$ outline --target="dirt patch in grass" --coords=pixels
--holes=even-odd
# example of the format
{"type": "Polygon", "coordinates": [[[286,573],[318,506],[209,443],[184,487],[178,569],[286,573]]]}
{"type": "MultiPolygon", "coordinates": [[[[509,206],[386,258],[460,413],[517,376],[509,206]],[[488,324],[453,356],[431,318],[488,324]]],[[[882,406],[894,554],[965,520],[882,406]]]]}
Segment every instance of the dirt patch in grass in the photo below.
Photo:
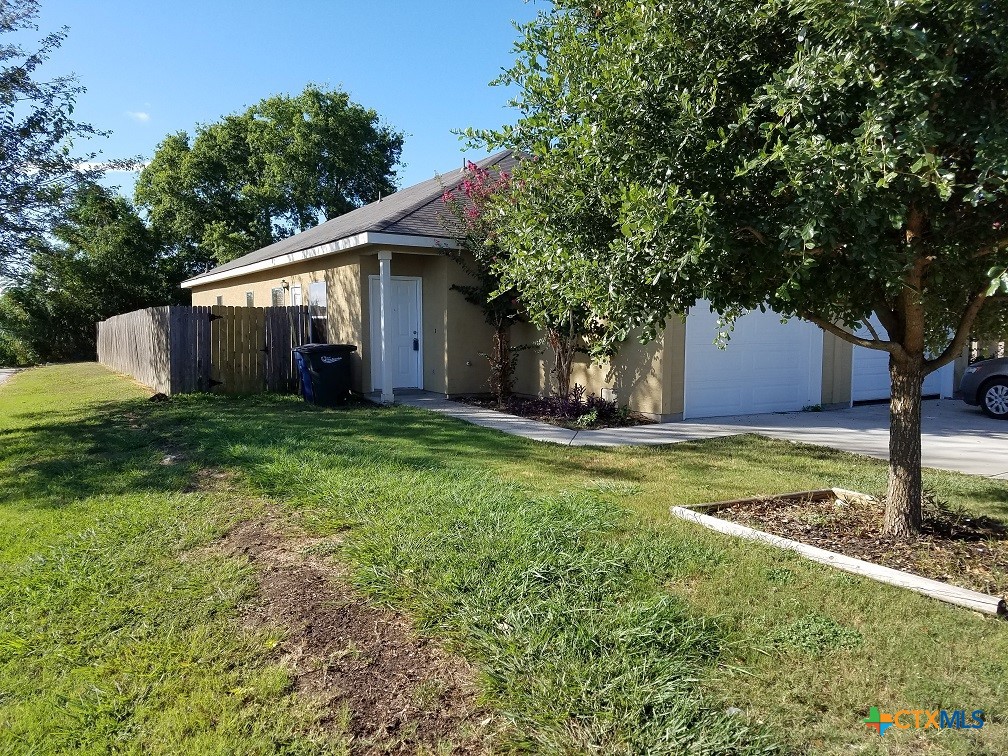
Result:
{"type": "Polygon", "coordinates": [[[777,535],[878,564],[993,595],[1008,596],[1008,528],[1002,523],[987,517],[971,517],[930,501],[925,508],[925,529],[919,538],[907,542],[882,537],[883,505],[875,500],[850,500],[829,499],[817,501],[777,500],[770,498],[756,502],[738,503],[711,513],[716,516],[777,535]]]}
{"type": "Polygon", "coordinates": [[[241,523],[218,544],[219,551],[231,556],[244,556],[260,568],[259,593],[246,610],[246,620],[251,627],[281,627],[286,632],[276,652],[292,670],[297,691],[320,702],[327,712],[326,721],[345,729],[352,737],[351,754],[439,752],[457,754],[486,753],[494,718],[476,704],[475,670],[463,660],[450,655],[430,641],[416,635],[407,617],[372,606],[347,585],[341,567],[323,555],[332,539],[281,537],[279,524],[270,520],[241,523]]]}

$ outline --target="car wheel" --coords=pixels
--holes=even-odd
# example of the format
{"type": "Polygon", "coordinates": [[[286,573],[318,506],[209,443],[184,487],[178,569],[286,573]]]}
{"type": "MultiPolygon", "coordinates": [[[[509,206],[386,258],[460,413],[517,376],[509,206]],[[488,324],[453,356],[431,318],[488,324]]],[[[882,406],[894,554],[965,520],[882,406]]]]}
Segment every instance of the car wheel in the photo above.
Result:
{"type": "Polygon", "coordinates": [[[985,413],[992,417],[1000,419],[1008,419],[1008,380],[999,378],[989,382],[982,387],[980,394],[980,404],[985,413]]]}

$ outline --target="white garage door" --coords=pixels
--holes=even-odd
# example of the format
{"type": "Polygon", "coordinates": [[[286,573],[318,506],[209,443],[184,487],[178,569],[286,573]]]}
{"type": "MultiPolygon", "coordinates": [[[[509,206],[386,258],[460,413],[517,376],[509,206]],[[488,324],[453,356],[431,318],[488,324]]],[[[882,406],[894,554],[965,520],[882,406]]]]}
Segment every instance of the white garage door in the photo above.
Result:
{"type": "Polygon", "coordinates": [[[737,320],[726,350],[720,350],[713,343],[717,333],[717,314],[710,312],[709,304],[701,299],[690,311],[686,323],[685,384],[684,417],[691,418],[796,410],[821,403],[823,334],[817,326],[795,319],[782,324],[777,313],[753,311],[737,320]]]}
{"type": "MultiPolygon", "coordinates": [[[[852,401],[857,402],[863,401],[886,400],[890,398],[891,384],[889,369],[889,356],[888,352],[856,346],[853,348],[852,371],[852,401]]],[[[922,393],[926,396],[934,396],[951,397],[954,389],[954,364],[950,364],[931,374],[925,379],[922,393]]],[[[887,338],[887,332],[874,314],[871,321],[880,338],[887,338]]],[[[870,332],[864,327],[857,334],[866,337],[870,337],[870,332]]]]}

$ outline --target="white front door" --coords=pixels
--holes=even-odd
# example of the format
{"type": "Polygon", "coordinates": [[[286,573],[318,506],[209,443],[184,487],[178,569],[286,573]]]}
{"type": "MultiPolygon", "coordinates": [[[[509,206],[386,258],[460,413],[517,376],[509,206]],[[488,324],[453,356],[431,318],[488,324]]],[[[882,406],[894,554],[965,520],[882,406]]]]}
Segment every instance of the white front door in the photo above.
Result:
{"type": "MultiPolygon", "coordinates": [[[[393,388],[422,388],[421,278],[415,277],[392,276],[390,282],[390,317],[387,326],[389,339],[388,352],[392,361],[392,376],[393,388]]],[[[372,389],[377,390],[382,384],[381,317],[380,277],[372,275],[369,279],[372,389]]]]}

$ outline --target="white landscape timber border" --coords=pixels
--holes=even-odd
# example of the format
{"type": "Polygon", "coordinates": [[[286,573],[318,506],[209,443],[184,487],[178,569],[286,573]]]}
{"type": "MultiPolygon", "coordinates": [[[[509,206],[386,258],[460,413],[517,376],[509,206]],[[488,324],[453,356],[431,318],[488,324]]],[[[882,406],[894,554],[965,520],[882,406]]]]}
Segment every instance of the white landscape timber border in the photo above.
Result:
{"type": "Polygon", "coordinates": [[[669,511],[675,516],[725,534],[763,543],[783,549],[793,551],[813,561],[892,585],[908,589],[939,600],[1004,619],[1008,619],[1008,608],[1003,598],[985,594],[850,557],[718,518],[684,507],[672,506],[669,511]]]}

